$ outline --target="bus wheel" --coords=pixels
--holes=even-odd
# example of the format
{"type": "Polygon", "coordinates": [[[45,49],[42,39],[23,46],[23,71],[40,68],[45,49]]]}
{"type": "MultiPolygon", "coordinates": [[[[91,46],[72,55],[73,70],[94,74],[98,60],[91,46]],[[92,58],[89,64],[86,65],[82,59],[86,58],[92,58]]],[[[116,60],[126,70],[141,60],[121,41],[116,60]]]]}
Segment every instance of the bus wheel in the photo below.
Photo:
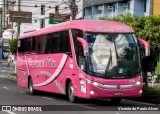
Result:
{"type": "Polygon", "coordinates": [[[70,82],[68,86],[68,91],[67,95],[68,93],[68,98],[71,103],[77,102],[76,101],[76,97],[74,95],[74,88],[72,82],[70,82]]]}
{"type": "Polygon", "coordinates": [[[33,95],[35,92],[34,88],[33,87],[32,79],[29,80],[29,85],[28,90],[29,88],[29,94],[33,95]]]}
{"type": "Polygon", "coordinates": [[[121,102],[121,98],[111,98],[111,102],[115,104],[119,104],[121,102]]]}

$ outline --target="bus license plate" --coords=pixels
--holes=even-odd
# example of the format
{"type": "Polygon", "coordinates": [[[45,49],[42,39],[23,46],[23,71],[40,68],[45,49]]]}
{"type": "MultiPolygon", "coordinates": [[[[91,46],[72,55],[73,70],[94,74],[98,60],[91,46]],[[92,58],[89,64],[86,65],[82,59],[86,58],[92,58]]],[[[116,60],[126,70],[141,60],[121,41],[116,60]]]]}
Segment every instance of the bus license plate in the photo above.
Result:
{"type": "Polygon", "coordinates": [[[121,92],[117,92],[113,94],[116,96],[123,96],[123,93],[121,92]]]}

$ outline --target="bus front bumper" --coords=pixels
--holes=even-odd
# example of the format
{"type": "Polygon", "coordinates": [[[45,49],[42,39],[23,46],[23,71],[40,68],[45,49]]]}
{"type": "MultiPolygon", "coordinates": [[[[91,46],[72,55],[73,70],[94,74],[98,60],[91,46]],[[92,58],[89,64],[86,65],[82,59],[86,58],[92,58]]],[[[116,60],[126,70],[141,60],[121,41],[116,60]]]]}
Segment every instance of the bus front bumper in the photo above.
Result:
{"type": "Polygon", "coordinates": [[[120,97],[120,98],[135,97],[140,97],[142,94],[142,84],[136,86],[134,86],[131,88],[122,88],[118,86],[116,87],[118,88],[110,89],[112,88],[108,89],[109,88],[105,89],[107,88],[101,88],[94,85],[89,85],[87,91],[87,97],[90,98],[115,98],[113,97],[117,98],[120,97]]]}

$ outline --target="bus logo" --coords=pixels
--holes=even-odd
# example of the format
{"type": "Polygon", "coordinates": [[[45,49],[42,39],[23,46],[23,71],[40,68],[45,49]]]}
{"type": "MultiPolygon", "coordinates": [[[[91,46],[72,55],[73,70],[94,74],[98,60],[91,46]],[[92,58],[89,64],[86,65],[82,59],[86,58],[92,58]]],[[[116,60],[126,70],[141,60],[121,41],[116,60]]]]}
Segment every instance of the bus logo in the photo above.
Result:
{"type": "Polygon", "coordinates": [[[120,85],[117,85],[117,89],[120,89],[120,85]]]}

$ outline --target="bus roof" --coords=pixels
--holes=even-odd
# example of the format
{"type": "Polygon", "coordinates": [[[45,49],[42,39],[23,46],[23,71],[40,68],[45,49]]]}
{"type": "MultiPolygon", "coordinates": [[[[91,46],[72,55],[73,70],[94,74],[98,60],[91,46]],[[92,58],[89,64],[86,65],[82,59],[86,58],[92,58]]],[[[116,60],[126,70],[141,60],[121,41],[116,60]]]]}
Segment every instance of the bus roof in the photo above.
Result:
{"type": "Polygon", "coordinates": [[[96,32],[114,33],[133,33],[134,31],[131,27],[125,24],[119,22],[104,20],[71,20],[73,21],[69,21],[53,25],[51,25],[47,27],[41,29],[33,32],[31,32],[20,37],[20,38],[24,38],[29,37],[41,35],[54,32],[64,30],[71,28],[80,29],[85,31],[96,32]]]}

